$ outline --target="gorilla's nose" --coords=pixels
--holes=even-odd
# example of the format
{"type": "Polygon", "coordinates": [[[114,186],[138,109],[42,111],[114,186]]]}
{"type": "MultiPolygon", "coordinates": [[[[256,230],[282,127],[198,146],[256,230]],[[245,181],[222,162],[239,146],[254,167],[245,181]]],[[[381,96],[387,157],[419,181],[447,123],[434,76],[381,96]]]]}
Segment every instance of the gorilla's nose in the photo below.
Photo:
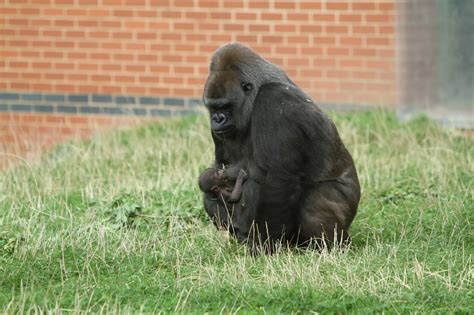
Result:
{"type": "Polygon", "coordinates": [[[216,123],[220,125],[225,123],[227,119],[226,115],[222,113],[218,113],[213,115],[213,119],[216,123]]]}

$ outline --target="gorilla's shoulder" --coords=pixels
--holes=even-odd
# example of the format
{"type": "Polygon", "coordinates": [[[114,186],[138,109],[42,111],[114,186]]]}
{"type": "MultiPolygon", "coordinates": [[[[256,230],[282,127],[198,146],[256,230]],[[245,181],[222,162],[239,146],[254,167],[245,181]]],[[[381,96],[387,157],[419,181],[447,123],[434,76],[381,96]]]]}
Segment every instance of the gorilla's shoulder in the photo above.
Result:
{"type": "Polygon", "coordinates": [[[336,132],[335,126],[328,116],[311,100],[311,98],[295,85],[277,82],[275,83],[269,83],[261,86],[254,103],[254,107],[252,115],[252,119],[255,131],[259,133],[265,133],[265,129],[281,134],[285,134],[285,138],[294,141],[289,138],[298,138],[303,137],[309,139],[322,138],[329,139],[334,137],[336,132]]]}
{"type": "Polygon", "coordinates": [[[291,84],[276,82],[268,83],[261,86],[256,97],[254,105],[256,110],[254,114],[261,113],[267,115],[273,112],[286,117],[297,115],[298,121],[302,122],[308,119],[321,119],[325,120],[327,117],[308,95],[303,92],[300,88],[295,85],[291,84]]]}
{"type": "Polygon", "coordinates": [[[274,98],[279,97],[285,96],[285,98],[291,98],[295,99],[300,98],[306,95],[301,89],[296,86],[292,84],[280,82],[272,82],[264,84],[260,87],[258,93],[257,97],[262,96],[268,97],[272,94],[274,98]]]}

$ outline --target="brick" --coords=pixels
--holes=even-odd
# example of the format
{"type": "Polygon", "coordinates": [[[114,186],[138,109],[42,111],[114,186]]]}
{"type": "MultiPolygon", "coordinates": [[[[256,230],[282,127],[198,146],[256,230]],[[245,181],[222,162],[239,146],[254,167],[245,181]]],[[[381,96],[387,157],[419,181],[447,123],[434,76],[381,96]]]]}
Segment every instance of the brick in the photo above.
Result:
{"type": "Polygon", "coordinates": [[[328,55],[333,56],[346,56],[350,55],[350,50],[346,48],[343,48],[329,47],[327,50],[328,55]]]}
{"type": "Polygon", "coordinates": [[[157,38],[157,34],[154,32],[140,32],[136,34],[137,38],[137,39],[144,40],[156,40],[157,38]]]}
{"type": "Polygon", "coordinates": [[[193,30],[195,26],[194,23],[174,23],[174,29],[177,30],[193,30]]]}
{"type": "Polygon", "coordinates": [[[33,109],[31,109],[35,112],[52,112],[54,111],[54,107],[50,105],[33,105],[33,109]]]}
{"type": "MultiPolygon", "coordinates": [[[[0,7],[0,14],[5,15],[13,15],[17,13],[17,9],[13,7],[0,7]]],[[[21,8],[20,11],[21,13],[21,8]]]]}
{"type": "Polygon", "coordinates": [[[321,14],[323,13],[318,13],[313,15],[313,19],[317,22],[334,22],[336,19],[336,15],[331,13],[327,13],[321,14]]]}
{"type": "Polygon", "coordinates": [[[0,93],[0,100],[18,100],[20,98],[19,95],[20,94],[14,93],[0,93]]]}
{"type": "Polygon", "coordinates": [[[252,24],[248,26],[250,27],[249,28],[250,32],[259,32],[257,33],[264,32],[269,32],[270,30],[270,26],[265,24],[265,25],[252,24]]]}
{"type": "Polygon", "coordinates": [[[290,21],[296,21],[301,22],[308,21],[309,19],[309,14],[307,13],[299,13],[287,12],[287,19],[290,21]]]}
{"type": "Polygon", "coordinates": [[[144,10],[139,10],[135,12],[138,17],[153,18],[157,18],[158,15],[156,11],[144,10]]]}
{"type": "Polygon", "coordinates": [[[323,28],[319,25],[301,25],[300,28],[300,32],[305,33],[321,33],[323,28]]]}
{"type": "MultiPolygon", "coordinates": [[[[185,18],[190,19],[195,19],[199,20],[206,19],[209,15],[208,13],[204,12],[194,12],[190,11],[192,12],[185,12],[185,18]]],[[[229,19],[230,17],[230,12],[229,14],[229,19]]],[[[212,17],[212,12],[211,15],[212,17]]]]}
{"type": "Polygon", "coordinates": [[[291,10],[296,8],[296,3],[293,1],[279,1],[277,0],[274,4],[275,9],[291,10]]]}
{"type": "Polygon", "coordinates": [[[297,48],[295,47],[279,46],[275,48],[276,53],[279,54],[285,54],[296,55],[297,53],[297,48]]]}
{"type": "Polygon", "coordinates": [[[283,41],[283,40],[282,36],[272,36],[268,35],[270,36],[263,36],[261,37],[262,41],[262,43],[282,43],[283,41]]]}
{"type": "Polygon", "coordinates": [[[176,7],[187,7],[191,8],[194,7],[194,1],[190,0],[178,0],[180,1],[175,1],[174,4],[176,7]]]}
{"type": "Polygon", "coordinates": [[[60,73],[46,73],[45,75],[44,73],[44,78],[50,80],[55,80],[59,81],[64,80],[65,76],[64,74],[60,73]]]}
{"type": "Polygon", "coordinates": [[[372,26],[354,26],[352,27],[353,33],[364,34],[375,34],[376,32],[376,28],[372,26]]]}
{"type": "MultiPolygon", "coordinates": [[[[112,20],[104,20],[106,21],[101,21],[100,24],[101,27],[104,28],[119,29],[121,27],[121,23],[120,21],[112,20]]],[[[117,34],[121,34],[120,32],[117,34]]]]}
{"type": "Polygon", "coordinates": [[[104,71],[122,71],[123,68],[122,67],[120,64],[102,64],[100,68],[101,69],[104,71]]]}
{"type": "Polygon", "coordinates": [[[112,96],[110,95],[97,94],[93,94],[92,97],[92,102],[105,103],[111,103],[112,101],[112,96]]]}
{"type": "Polygon", "coordinates": [[[79,113],[84,113],[97,114],[101,112],[101,108],[96,106],[83,106],[79,107],[79,113]]]}
{"type": "Polygon", "coordinates": [[[248,6],[252,9],[267,9],[271,6],[270,5],[269,1],[249,1],[248,6]]]}
{"type": "Polygon", "coordinates": [[[135,77],[131,76],[119,75],[114,78],[115,83],[116,82],[125,83],[134,83],[135,81],[135,77]]]}
{"type": "Polygon", "coordinates": [[[395,9],[395,3],[391,2],[382,2],[378,3],[378,9],[382,11],[394,11],[395,9]]]}
{"type": "Polygon", "coordinates": [[[329,2],[325,2],[325,5],[326,9],[331,10],[347,10],[349,7],[349,3],[345,2],[339,2],[327,1],[329,2]]]}
{"type": "Polygon", "coordinates": [[[143,86],[129,85],[125,87],[125,93],[133,94],[137,94],[142,95],[148,93],[146,88],[143,86]]]}
{"type": "Polygon", "coordinates": [[[363,56],[367,57],[371,56],[375,56],[376,52],[376,50],[375,49],[367,48],[355,48],[354,51],[354,55],[359,56],[363,56]]]}
{"type": "Polygon", "coordinates": [[[392,63],[388,61],[384,61],[376,60],[377,61],[372,60],[368,60],[367,63],[366,62],[368,68],[379,69],[387,69],[393,66],[393,64],[392,63]]]}
{"type": "Polygon", "coordinates": [[[225,23],[223,28],[225,32],[226,31],[238,31],[242,32],[244,29],[244,25],[242,24],[229,24],[225,23]]]}
{"type": "Polygon", "coordinates": [[[77,108],[72,106],[67,106],[59,105],[56,107],[56,111],[60,113],[75,113],[77,112],[77,108]]]}
{"type": "Polygon", "coordinates": [[[315,44],[329,44],[334,45],[336,43],[336,39],[335,37],[321,36],[317,36],[313,38],[315,39],[314,40],[315,44]]]}
{"type": "Polygon", "coordinates": [[[113,15],[117,17],[132,17],[134,15],[134,11],[132,10],[113,10],[113,15]]]}
{"type": "Polygon", "coordinates": [[[64,95],[56,94],[47,94],[43,96],[46,101],[59,102],[63,102],[65,101],[65,97],[64,95]]]}
{"type": "Polygon", "coordinates": [[[212,12],[210,13],[210,17],[211,19],[222,20],[230,20],[232,15],[231,14],[230,12],[224,12],[218,11],[220,12],[212,12]]]}
{"type": "Polygon", "coordinates": [[[393,20],[393,16],[389,14],[368,14],[367,16],[366,14],[365,20],[368,22],[390,22],[393,20]]]}
{"type": "Polygon", "coordinates": [[[157,97],[140,97],[139,102],[140,104],[145,105],[154,105],[161,104],[161,99],[157,97]]]}
{"type": "Polygon", "coordinates": [[[22,94],[20,95],[21,99],[25,100],[34,101],[38,101],[42,100],[42,95],[40,94],[22,94]]]}
{"type": "Polygon", "coordinates": [[[363,44],[363,40],[362,37],[340,37],[339,40],[340,44],[346,46],[360,46],[363,44]]]}
{"type": "MultiPolygon", "coordinates": [[[[82,70],[86,70],[97,71],[95,70],[99,69],[98,64],[94,63],[92,64],[80,64],[78,65],[78,69],[82,70]]],[[[67,66],[66,63],[65,66],[67,66]]],[[[82,78],[84,78],[83,76],[82,78]]]]}
{"type": "Polygon", "coordinates": [[[23,36],[34,37],[39,35],[39,32],[36,30],[24,29],[19,31],[19,36],[23,36]]]}
{"type": "Polygon", "coordinates": [[[18,77],[19,76],[17,72],[0,72],[0,77],[6,79],[17,79],[18,77]]]}
{"type": "Polygon", "coordinates": [[[125,113],[123,109],[122,108],[114,107],[105,107],[101,108],[101,111],[106,114],[119,115],[121,115],[125,113]]]}
{"type": "Polygon", "coordinates": [[[370,46],[386,46],[391,45],[391,41],[389,38],[383,37],[380,37],[376,38],[367,38],[366,41],[367,45],[370,46]]]}
{"type": "MultiPolygon", "coordinates": [[[[147,2],[146,0],[126,0],[125,3],[126,5],[133,6],[144,6],[148,3],[147,2]]],[[[164,1],[161,1],[161,4],[164,5],[164,1]]]]}
{"type": "Polygon", "coordinates": [[[173,98],[165,98],[164,101],[164,105],[180,106],[184,106],[184,101],[183,99],[173,98]]]}
{"type": "Polygon", "coordinates": [[[55,47],[62,48],[73,48],[75,47],[75,43],[71,41],[56,41],[54,44],[55,47]]]}
{"type": "Polygon", "coordinates": [[[5,36],[12,36],[16,34],[16,30],[12,29],[0,29],[0,35],[5,36]]]}
{"type": "Polygon", "coordinates": [[[348,33],[348,27],[346,26],[325,26],[325,29],[328,34],[344,34],[348,33]]]}
{"type": "Polygon", "coordinates": [[[309,55],[322,55],[323,53],[323,49],[320,47],[303,47],[301,50],[302,54],[309,55]]]}
{"type": "Polygon", "coordinates": [[[360,22],[362,19],[362,15],[358,14],[343,14],[339,15],[339,21],[344,22],[360,22]]]}
{"type": "Polygon", "coordinates": [[[282,14],[280,13],[261,13],[261,19],[264,20],[281,20],[282,18],[282,14]]]}
{"type": "Polygon", "coordinates": [[[314,1],[303,1],[301,2],[300,3],[300,8],[304,10],[319,10],[322,8],[322,4],[320,2],[314,1]]]}
{"type": "Polygon", "coordinates": [[[352,72],[352,76],[353,78],[362,79],[371,80],[376,78],[376,73],[373,71],[354,71],[352,72]]]}
{"type": "Polygon", "coordinates": [[[76,87],[74,85],[70,84],[56,84],[54,85],[55,91],[68,92],[76,92],[76,87]]]}
{"type": "Polygon", "coordinates": [[[376,10],[376,5],[373,1],[369,2],[357,1],[352,3],[352,8],[353,10],[362,11],[376,10]]]}
{"type": "Polygon", "coordinates": [[[346,60],[342,60],[338,63],[343,67],[345,68],[349,67],[353,67],[358,68],[363,67],[364,63],[364,61],[359,59],[350,59],[346,60]]]}
{"type": "MultiPolygon", "coordinates": [[[[258,42],[257,41],[257,36],[253,35],[239,35],[239,33],[236,37],[236,40],[239,42],[250,44],[258,42]]],[[[204,58],[200,60],[196,60],[195,62],[204,62],[208,59],[204,58]]],[[[191,59],[190,61],[192,61],[191,59]]]]}
{"type": "Polygon", "coordinates": [[[138,60],[140,61],[149,62],[157,62],[157,56],[153,54],[139,54],[138,56],[138,60]]]}
{"type": "Polygon", "coordinates": [[[115,101],[118,104],[135,104],[136,102],[136,101],[135,97],[131,96],[116,96],[115,101]]]}
{"type": "Polygon", "coordinates": [[[54,23],[55,26],[62,27],[73,27],[75,23],[73,20],[55,20],[54,23]]]}
{"type": "Polygon", "coordinates": [[[304,35],[298,36],[294,36],[288,36],[287,39],[288,44],[309,44],[310,40],[311,39],[307,36],[302,36],[304,35]]]}
{"type": "Polygon", "coordinates": [[[15,18],[17,19],[8,19],[8,21],[10,25],[21,26],[25,26],[29,25],[29,20],[27,19],[21,19],[15,18]]]}
{"type": "Polygon", "coordinates": [[[23,104],[13,104],[9,106],[12,111],[22,111],[20,112],[30,111],[32,110],[32,106],[31,105],[23,104]]]}
{"type": "Polygon", "coordinates": [[[333,58],[329,59],[324,59],[316,58],[312,60],[314,61],[313,62],[314,66],[319,67],[327,67],[332,68],[336,66],[336,62],[333,58]]]}
{"type": "Polygon", "coordinates": [[[167,18],[173,19],[177,19],[181,18],[182,14],[181,12],[175,11],[166,11],[161,13],[162,17],[167,18]]]}
{"type": "Polygon", "coordinates": [[[395,32],[395,28],[392,26],[379,26],[378,29],[380,34],[394,34],[395,32]]]}
{"type": "Polygon", "coordinates": [[[30,83],[18,82],[11,82],[9,86],[9,89],[14,90],[31,90],[31,85],[30,83]]]}
{"type": "Polygon", "coordinates": [[[87,103],[89,100],[89,99],[88,95],[68,95],[67,100],[70,102],[83,102],[87,103]]]}
{"type": "Polygon", "coordinates": [[[326,76],[329,78],[337,78],[341,79],[349,77],[349,72],[341,70],[330,70],[326,72],[326,76]]]}
{"type": "Polygon", "coordinates": [[[244,6],[244,2],[241,0],[234,0],[230,1],[224,1],[223,4],[224,8],[243,8],[244,6]]]}

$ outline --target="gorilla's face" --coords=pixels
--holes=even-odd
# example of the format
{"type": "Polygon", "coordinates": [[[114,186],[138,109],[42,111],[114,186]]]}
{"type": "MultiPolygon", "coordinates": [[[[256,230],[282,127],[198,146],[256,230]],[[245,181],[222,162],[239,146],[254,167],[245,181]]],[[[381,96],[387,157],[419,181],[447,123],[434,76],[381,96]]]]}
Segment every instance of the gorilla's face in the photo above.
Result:
{"type": "Polygon", "coordinates": [[[248,127],[252,115],[253,105],[254,101],[261,86],[273,82],[277,82],[289,84],[293,84],[282,70],[264,59],[247,47],[237,43],[232,43],[219,48],[213,56],[210,66],[210,73],[205,85],[203,99],[204,103],[210,114],[211,126],[212,132],[216,135],[221,135],[226,136],[244,134],[248,127]]]}
{"type": "Polygon", "coordinates": [[[214,134],[221,135],[231,132],[237,132],[245,130],[250,119],[252,104],[255,97],[255,93],[254,84],[244,78],[235,70],[230,69],[226,70],[211,71],[205,86],[203,101],[210,114],[211,129],[214,134]]]}

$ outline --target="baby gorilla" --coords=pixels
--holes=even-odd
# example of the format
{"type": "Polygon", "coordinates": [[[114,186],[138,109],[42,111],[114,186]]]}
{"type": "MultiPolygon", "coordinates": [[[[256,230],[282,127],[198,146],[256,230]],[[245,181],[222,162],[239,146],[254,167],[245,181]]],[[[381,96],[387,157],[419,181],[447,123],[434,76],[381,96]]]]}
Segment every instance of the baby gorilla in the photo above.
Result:
{"type": "Polygon", "coordinates": [[[231,186],[228,179],[227,173],[225,168],[220,169],[215,167],[212,167],[207,169],[203,172],[199,178],[199,186],[202,191],[206,193],[213,194],[216,198],[221,194],[226,202],[235,203],[240,199],[242,192],[242,187],[243,183],[248,177],[247,173],[242,169],[240,169],[235,183],[234,187],[231,186]]]}

